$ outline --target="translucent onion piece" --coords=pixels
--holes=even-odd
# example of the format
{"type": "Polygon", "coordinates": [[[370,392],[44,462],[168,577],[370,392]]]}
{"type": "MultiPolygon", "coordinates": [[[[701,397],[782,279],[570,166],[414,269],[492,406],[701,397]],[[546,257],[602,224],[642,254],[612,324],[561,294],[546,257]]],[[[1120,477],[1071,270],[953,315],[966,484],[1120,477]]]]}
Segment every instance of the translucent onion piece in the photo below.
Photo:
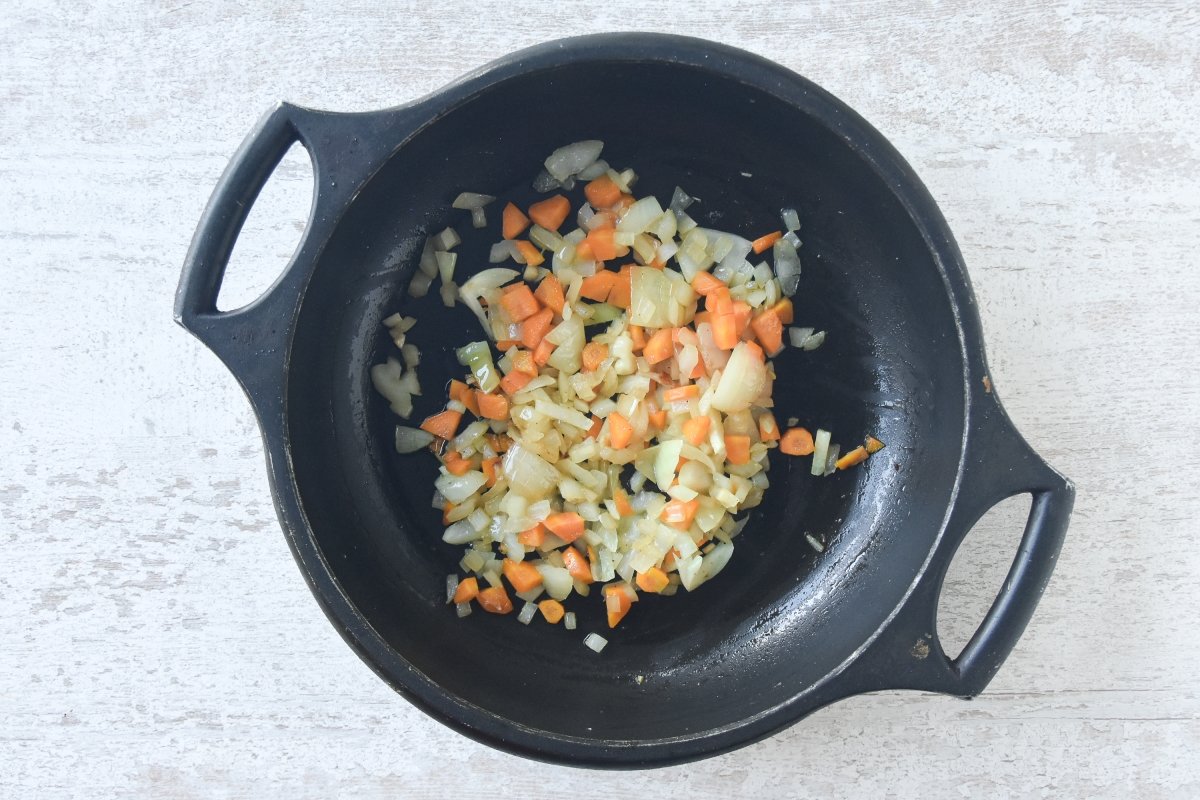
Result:
{"type": "Polygon", "coordinates": [[[602,141],[594,140],[584,140],[557,149],[545,160],[545,167],[550,176],[561,182],[589,167],[599,158],[604,146],[602,141]]]}
{"type": "Polygon", "coordinates": [[[395,430],[395,448],[398,453],[405,454],[416,452],[432,444],[435,438],[432,434],[419,429],[402,426],[397,426],[395,430]]]}

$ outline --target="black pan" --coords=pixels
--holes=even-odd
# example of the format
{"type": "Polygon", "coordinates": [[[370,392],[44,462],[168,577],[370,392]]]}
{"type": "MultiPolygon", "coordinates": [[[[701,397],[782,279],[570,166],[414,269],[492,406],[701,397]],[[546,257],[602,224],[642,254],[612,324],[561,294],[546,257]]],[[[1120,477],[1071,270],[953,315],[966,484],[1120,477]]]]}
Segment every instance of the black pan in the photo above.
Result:
{"type": "MultiPolygon", "coordinates": [[[[200,222],[177,292],[175,319],[217,353],[244,387],[260,420],[278,515],[302,572],[327,615],[364,661],[401,694],[442,722],[495,747],[545,760],[598,767],[662,765],[718,753],[755,741],[842,697],[879,689],[918,689],[969,697],[984,689],[1018,640],[1049,578],[1067,527],[1074,487],[1029,450],[989,388],[979,320],[962,256],[932,198],[900,155],[855,112],[809,81],[752,54],[691,38],[623,33],[553,42],[511,55],[414,104],[374,113],[332,114],[282,104],[265,116],[234,157],[200,222]],[[444,582],[461,553],[440,541],[440,516],[430,505],[435,465],[431,455],[397,456],[390,447],[394,419],[370,387],[367,370],[391,351],[379,320],[398,309],[420,317],[413,337],[424,352],[417,419],[441,407],[444,382],[460,371],[450,349],[479,335],[469,311],[402,299],[425,236],[450,222],[469,231],[464,212],[450,212],[450,200],[463,189],[524,201],[533,199],[530,180],[553,148],[584,137],[604,139],[606,159],[639,170],[639,190],[667,198],[677,183],[704,200],[694,208],[701,223],[746,234],[773,230],[782,206],[795,205],[804,224],[798,320],[831,332],[825,346],[812,353],[785,352],[778,361],[778,416],[833,430],[845,442],[872,432],[889,446],[863,466],[825,479],[811,478],[806,459],[775,459],[766,503],[755,512],[726,571],[694,593],[647,598],[615,633],[604,629],[602,602],[579,602],[580,631],[477,613],[460,622],[444,601],[444,582]],[[310,152],[316,179],[311,218],[291,264],[262,298],[236,311],[218,312],[215,303],[229,255],[250,206],[282,155],[298,141],[310,152]],[[1024,491],[1034,496],[1022,543],[1000,595],[961,656],[950,660],[939,643],[934,612],[945,571],[961,539],[991,505],[1024,491]],[[580,643],[594,629],[612,641],[599,656],[580,643]],[[822,554],[807,545],[806,532],[826,543],[822,554]]],[[[468,237],[459,264],[481,264],[497,229],[495,208],[487,235],[468,237]]]]}

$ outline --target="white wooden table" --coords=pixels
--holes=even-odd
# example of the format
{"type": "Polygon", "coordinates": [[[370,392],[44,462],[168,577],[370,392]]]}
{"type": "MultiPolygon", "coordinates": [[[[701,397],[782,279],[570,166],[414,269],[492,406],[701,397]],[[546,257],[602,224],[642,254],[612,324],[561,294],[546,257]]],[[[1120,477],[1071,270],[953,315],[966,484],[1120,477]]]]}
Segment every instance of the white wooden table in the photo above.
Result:
{"type": "MultiPolygon", "coordinates": [[[[909,7],[862,2],[794,7],[776,2],[559,3],[550,12],[535,2],[343,3],[341,10],[274,1],[241,6],[186,2],[62,4],[8,0],[0,16],[0,564],[0,797],[562,797],[1200,796],[1200,535],[1195,410],[1200,403],[1200,257],[1200,13],[1193,4],[1031,5],[981,12],[969,1],[909,7]],[[881,694],[839,703],[766,742],[721,758],[651,773],[593,773],[536,765],[469,742],[406,704],[357,660],[320,613],[293,564],[271,508],[258,433],[245,399],[215,358],[171,323],[171,298],[193,227],[228,157],[259,114],[278,98],[338,110],[374,109],[410,100],[507,51],[562,35],[609,29],[662,29],[717,39],[759,52],[812,78],[854,106],[898,146],[929,186],[956,232],[975,282],[996,384],[1020,430],[1080,489],[1074,521],[1055,576],[1028,632],[986,694],[973,702],[913,694],[881,694]]],[[[229,302],[252,297],[290,253],[308,184],[298,159],[287,161],[255,211],[232,271],[229,302]]],[[[960,612],[943,633],[961,641],[987,605],[1013,553],[1023,510],[1007,505],[980,525],[950,584],[945,606],[960,612]]]]}

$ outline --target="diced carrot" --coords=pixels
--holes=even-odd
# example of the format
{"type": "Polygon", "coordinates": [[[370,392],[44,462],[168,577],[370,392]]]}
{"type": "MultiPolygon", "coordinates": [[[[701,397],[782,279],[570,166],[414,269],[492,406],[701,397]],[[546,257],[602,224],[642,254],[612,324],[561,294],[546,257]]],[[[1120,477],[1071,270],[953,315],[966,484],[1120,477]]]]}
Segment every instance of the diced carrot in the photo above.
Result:
{"type": "Polygon", "coordinates": [[[582,360],[583,370],[590,372],[596,370],[608,357],[609,353],[609,349],[606,344],[595,342],[589,342],[584,347],[582,353],[582,360]]]}
{"type": "Polygon", "coordinates": [[[532,353],[527,350],[518,350],[510,356],[515,371],[521,372],[535,378],[538,374],[538,369],[533,359],[532,353]]]}
{"type": "Polygon", "coordinates": [[[723,350],[732,350],[737,344],[739,340],[736,328],[736,322],[732,313],[714,314],[711,319],[713,341],[716,347],[723,350]]]}
{"type": "Polygon", "coordinates": [[[475,416],[479,417],[479,409],[474,395],[474,391],[464,382],[457,380],[451,380],[448,393],[451,400],[455,400],[461,403],[475,416]]]}
{"type": "Polygon", "coordinates": [[[752,249],[756,254],[760,254],[771,248],[783,235],[782,231],[778,230],[760,237],[752,242],[752,249]]]}
{"type": "Polygon", "coordinates": [[[590,565],[587,557],[574,547],[568,547],[561,550],[564,566],[572,577],[586,584],[593,583],[590,565]]]}
{"type": "Polygon", "coordinates": [[[708,272],[701,271],[696,274],[691,284],[694,291],[698,294],[706,297],[718,290],[723,288],[727,288],[725,283],[708,272]]]}
{"type": "Polygon", "coordinates": [[[500,380],[500,388],[505,394],[512,395],[519,391],[532,380],[532,376],[527,373],[520,371],[514,369],[500,380]]]}
{"type": "Polygon", "coordinates": [[[534,362],[539,366],[545,366],[556,347],[554,344],[543,338],[535,347],[533,353],[534,362]]]}
{"type": "Polygon", "coordinates": [[[556,624],[561,621],[565,614],[565,610],[563,606],[559,601],[552,598],[549,598],[538,602],[538,607],[545,620],[552,624],[556,624]]]}
{"type": "Polygon", "coordinates": [[[506,288],[500,299],[500,304],[504,311],[513,322],[520,322],[536,314],[540,309],[540,304],[534,296],[526,283],[512,284],[513,288],[506,288]]]}
{"type": "Polygon", "coordinates": [[[580,291],[580,296],[587,299],[602,302],[606,300],[617,278],[617,273],[604,269],[600,269],[594,274],[583,279],[580,291]]]}
{"type": "Polygon", "coordinates": [[[607,175],[602,175],[585,185],[584,194],[590,204],[597,209],[610,207],[618,202],[621,197],[621,191],[614,181],[607,175]]]}
{"type": "Polygon", "coordinates": [[[458,603],[469,602],[477,597],[479,592],[478,581],[475,576],[465,578],[458,583],[451,602],[458,603]]]}
{"type": "Polygon", "coordinates": [[[500,461],[499,457],[484,458],[481,463],[481,467],[486,479],[486,486],[490,488],[495,485],[498,477],[497,469],[497,465],[500,461]]]}
{"type": "Polygon", "coordinates": [[[669,579],[666,573],[658,567],[652,567],[647,570],[637,575],[636,580],[638,587],[647,592],[654,593],[660,593],[669,583],[669,579]]]}
{"type": "Polygon", "coordinates": [[[711,425],[711,419],[707,416],[698,416],[689,419],[682,424],[682,431],[685,439],[691,444],[695,446],[699,446],[704,442],[708,435],[711,425]]]}
{"type": "Polygon", "coordinates": [[[608,584],[602,589],[605,597],[608,624],[610,628],[614,628],[629,611],[632,604],[631,600],[620,584],[608,584]]]}
{"type": "Polygon", "coordinates": [[[745,341],[744,343],[746,352],[758,361],[761,362],[765,361],[764,353],[760,347],[753,341],[745,341]]]}
{"type": "Polygon", "coordinates": [[[644,348],[647,341],[645,336],[644,327],[636,325],[630,325],[628,329],[631,338],[633,342],[633,350],[635,353],[640,351],[644,348]]]}
{"type": "Polygon", "coordinates": [[[477,391],[476,396],[482,418],[494,420],[507,420],[509,412],[509,401],[503,394],[493,394],[477,391]]]}
{"type": "Polygon", "coordinates": [[[624,265],[617,274],[607,297],[607,302],[621,309],[626,309],[630,307],[632,297],[631,288],[632,265],[624,265]]]}
{"type": "Polygon", "coordinates": [[[480,605],[485,611],[496,614],[508,614],[513,610],[513,605],[507,593],[503,587],[497,586],[478,591],[477,599],[480,605]]]}
{"type": "Polygon", "coordinates": [[[867,449],[863,446],[860,446],[840,457],[835,463],[836,469],[843,470],[866,461],[869,456],[867,449]]]}
{"type": "Polygon", "coordinates": [[[780,441],[780,451],[788,455],[801,456],[812,454],[815,448],[813,438],[810,432],[802,426],[790,429],[784,433],[780,441]]]}
{"type": "Polygon", "coordinates": [[[699,387],[695,384],[689,384],[665,390],[663,394],[664,402],[671,403],[680,402],[699,397],[699,387]]]}
{"type": "Polygon", "coordinates": [[[502,211],[502,234],[504,239],[514,239],[522,233],[529,225],[529,218],[514,204],[509,202],[502,211]]]}
{"type": "Polygon", "coordinates": [[[774,441],[780,439],[780,432],[778,424],[773,414],[769,411],[765,411],[758,417],[758,428],[760,441],[774,441]]]}
{"type": "Polygon", "coordinates": [[[712,291],[706,298],[705,305],[707,310],[716,315],[726,314],[732,312],[733,302],[732,297],[728,287],[722,286],[712,291]]]}
{"type": "Polygon", "coordinates": [[[519,240],[515,242],[516,248],[524,260],[526,265],[534,267],[544,264],[545,258],[541,251],[531,242],[524,240],[519,240]]]}
{"type": "Polygon", "coordinates": [[[643,355],[651,365],[664,361],[674,355],[674,350],[671,338],[671,330],[666,327],[655,332],[647,342],[643,349],[643,355]]]}
{"type": "Polygon", "coordinates": [[[608,415],[609,436],[611,446],[616,449],[622,449],[628,446],[632,440],[633,428],[630,422],[618,412],[613,412],[608,415]]]}
{"type": "Polygon", "coordinates": [[[496,341],[496,348],[502,352],[505,352],[521,344],[520,339],[501,339],[496,341]]]}
{"type": "Polygon", "coordinates": [[[551,197],[533,204],[528,208],[528,215],[531,220],[542,227],[556,232],[566,219],[570,212],[570,202],[564,195],[555,195],[551,197]]]}
{"type": "Polygon", "coordinates": [[[752,315],[752,307],[747,303],[743,301],[734,301],[732,311],[735,320],[737,337],[741,338],[749,327],[752,315]]]}
{"type": "Polygon", "coordinates": [[[544,305],[552,310],[561,316],[565,302],[565,296],[562,284],[555,275],[549,274],[540,282],[534,296],[544,305]]]}
{"type": "Polygon", "coordinates": [[[619,257],[619,249],[614,240],[614,228],[610,227],[594,228],[590,231],[584,241],[590,248],[593,260],[606,261],[619,257]]]}
{"type": "Polygon", "coordinates": [[[452,475],[460,476],[471,470],[472,464],[470,460],[464,458],[457,451],[451,450],[444,455],[443,464],[452,475]]]}
{"type": "Polygon", "coordinates": [[[591,244],[585,239],[576,245],[576,253],[575,251],[576,260],[582,262],[591,261],[594,259],[591,244]]]}
{"type": "Polygon", "coordinates": [[[679,530],[689,530],[699,508],[699,499],[693,499],[689,501],[671,500],[665,505],[660,515],[661,519],[670,526],[679,530]]]}
{"type": "Polygon", "coordinates": [[[552,533],[569,544],[584,534],[584,521],[580,515],[574,512],[557,512],[549,515],[543,522],[546,528],[552,533]]]}
{"type": "Polygon", "coordinates": [[[617,201],[611,205],[611,209],[618,213],[622,213],[635,203],[635,199],[630,193],[622,193],[617,201]]]}
{"type": "Polygon", "coordinates": [[[544,308],[520,323],[521,343],[527,348],[535,350],[534,361],[537,363],[536,350],[552,326],[554,312],[548,308],[544,308]]]}
{"type": "Polygon", "coordinates": [[[648,419],[649,423],[660,430],[665,428],[667,423],[667,412],[664,410],[656,410],[648,413],[648,419]]]}
{"type": "Polygon", "coordinates": [[[877,438],[868,435],[865,441],[865,448],[869,454],[873,454],[885,448],[885,444],[877,438]]]}
{"type": "Polygon", "coordinates": [[[738,435],[728,434],[724,437],[726,452],[726,458],[731,464],[738,465],[748,464],[750,460],[750,437],[747,435],[738,435]]]}
{"type": "Polygon", "coordinates": [[[518,593],[527,592],[542,584],[542,575],[531,563],[524,561],[519,562],[506,558],[502,565],[502,572],[518,593]]]}
{"type": "Polygon", "coordinates": [[[773,356],[783,350],[783,333],[784,325],[773,309],[769,309],[751,319],[751,327],[758,341],[767,354],[773,356]]]}
{"type": "Polygon", "coordinates": [[[776,303],[771,309],[779,318],[784,325],[791,325],[794,321],[794,310],[792,302],[789,298],[783,298],[776,303]]]}
{"type": "Polygon", "coordinates": [[[593,415],[593,424],[586,434],[586,438],[596,438],[602,430],[604,420],[599,417],[593,415]]]}
{"type": "Polygon", "coordinates": [[[623,517],[632,515],[634,513],[627,495],[623,489],[618,488],[614,492],[614,502],[619,516],[623,517]]]}
{"type": "Polygon", "coordinates": [[[451,439],[455,436],[463,413],[452,410],[445,410],[424,420],[419,428],[443,439],[451,439]]]}
{"type": "Polygon", "coordinates": [[[524,545],[532,547],[541,547],[545,540],[545,536],[546,532],[544,527],[539,523],[534,526],[524,531],[520,532],[517,536],[518,542],[524,545]]]}

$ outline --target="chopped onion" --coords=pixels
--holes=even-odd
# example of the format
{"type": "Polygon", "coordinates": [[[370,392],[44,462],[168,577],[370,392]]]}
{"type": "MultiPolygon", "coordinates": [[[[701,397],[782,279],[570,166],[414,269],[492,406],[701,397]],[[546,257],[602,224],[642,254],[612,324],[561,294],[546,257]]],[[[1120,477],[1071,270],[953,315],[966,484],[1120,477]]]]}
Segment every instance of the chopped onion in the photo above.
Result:
{"type": "Polygon", "coordinates": [[[804,350],[809,351],[817,349],[824,343],[826,336],[826,331],[821,331],[810,335],[806,338],[801,346],[804,350]]]}
{"type": "Polygon", "coordinates": [[[457,618],[464,618],[468,616],[473,612],[469,602],[457,603],[455,607],[457,618]]]}
{"type": "Polygon", "coordinates": [[[477,229],[481,229],[487,226],[487,218],[483,207],[471,209],[471,214],[472,226],[477,229]]]}
{"type": "Polygon", "coordinates": [[[514,443],[508,450],[502,463],[502,470],[511,490],[530,500],[540,500],[548,496],[556,487],[560,477],[558,470],[536,453],[521,444],[514,443]]]}
{"type": "Polygon", "coordinates": [[[447,251],[451,250],[456,246],[461,243],[461,238],[453,228],[447,227],[435,237],[435,250],[447,251]]]}
{"type": "Polygon", "coordinates": [[[669,309],[672,304],[672,285],[664,270],[660,270],[650,267],[634,266],[631,271],[631,289],[630,320],[632,324],[648,327],[659,328],[669,325],[669,309]]]}
{"type": "Polygon", "coordinates": [[[564,627],[568,630],[576,630],[576,616],[574,612],[567,612],[564,616],[564,627]]]}
{"type": "Polygon", "coordinates": [[[453,598],[456,592],[459,581],[457,575],[452,574],[447,576],[446,583],[446,603],[449,604],[453,602],[453,598]]]}
{"type": "Polygon", "coordinates": [[[788,327],[788,336],[790,344],[796,348],[802,348],[809,337],[813,335],[814,329],[810,327],[788,327]]]}
{"type": "Polygon", "coordinates": [[[584,644],[597,653],[599,653],[604,649],[608,642],[609,641],[602,636],[595,633],[589,633],[584,639],[584,644]]]}
{"type": "Polygon", "coordinates": [[[748,409],[753,402],[769,388],[770,380],[765,365],[753,355],[747,344],[743,342],[735,347],[717,385],[711,401],[712,408],[728,413],[748,409]]]}
{"type": "Polygon", "coordinates": [[[624,233],[641,233],[649,229],[651,225],[663,215],[663,210],[654,196],[648,196],[634,202],[626,211],[616,226],[616,231],[624,233]]]}
{"type": "Polygon", "coordinates": [[[443,284],[439,291],[443,305],[449,308],[453,308],[457,299],[458,291],[457,285],[452,281],[443,284]]]}
{"type": "Polygon", "coordinates": [[[589,181],[596,179],[605,174],[610,168],[609,164],[602,159],[598,159],[589,166],[579,171],[577,176],[580,180],[589,181]]]}
{"type": "Polygon", "coordinates": [[[669,207],[671,211],[675,212],[677,216],[681,214],[697,200],[688,195],[682,188],[676,186],[673,193],[669,207]]]}
{"type": "Polygon", "coordinates": [[[822,429],[818,429],[814,437],[814,448],[811,474],[815,476],[819,476],[824,474],[826,468],[831,437],[831,432],[822,429]]]}
{"type": "Polygon", "coordinates": [[[435,237],[428,237],[425,241],[420,259],[418,263],[418,269],[424,274],[431,278],[437,276],[436,245],[435,237]]]}
{"type": "Polygon", "coordinates": [[[443,533],[442,540],[448,544],[455,545],[462,545],[473,541],[478,538],[478,533],[470,524],[467,520],[463,519],[451,524],[443,533]]]}
{"type": "Polygon", "coordinates": [[[417,298],[423,297],[427,294],[432,282],[433,278],[425,273],[419,271],[414,275],[409,284],[408,293],[410,297],[417,298]]]}
{"type": "Polygon", "coordinates": [[[477,208],[481,208],[489,204],[495,200],[494,196],[479,193],[465,192],[461,192],[452,203],[452,207],[456,209],[463,209],[468,210],[477,208]]]}
{"type": "Polygon", "coordinates": [[[515,241],[506,239],[496,243],[490,248],[488,261],[491,263],[501,263],[507,260],[516,260],[519,255],[515,241]]]}
{"type": "Polygon", "coordinates": [[[532,620],[537,611],[537,605],[532,602],[525,602],[520,611],[517,618],[522,624],[528,625],[532,620]]]}
{"type": "Polygon", "coordinates": [[[470,470],[461,475],[443,474],[435,481],[435,487],[451,504],[459,504],[467,499],[487,481],[482,471],[470,470]]]}
{"type": "Polygon", "coordinates": [[[573,587],[573,580],[567,569],[546,564],[540,564],[536,567],[542,578],[546,593],[553,599],[561,601],[569,596],[573,587]]]}
{"type": "Polygon", "coordinates": [[[545,170],[541,170],[535,178],[532,185],[533,189],[538,192],[548,192],[561,187],[561,183],[545,170]]]}
{"type": "Polygon", "coordinates": [[[603,148],[603,142],[596,140],[584,140],[557,149],[545,160],[545,167],[550,176],[561,182],[579,173],[593,164],[599,157],[603,148]]]}
{"type": "Polygon", "coordinates": [[[781,211],[781,220],[787,232],[791,232],[801,229],[798,213],[795,208],[783,208],[781,211]]]}
{"type": "Polygon", "coordinates": [[[398,453],[405,454],[416,452],[432,444],[435,437],[426,431],[414,428],[402,426],[397,426],[395,430],[395,448],[398,453]]]}
{"type": "Polygon", "coordinates": [[[794,295],[798,289],[801,267],[799,257],[793,244],[785,239],[780,239],[773,245],[774,269],[784,296],[790,297],[794,295]]]}

